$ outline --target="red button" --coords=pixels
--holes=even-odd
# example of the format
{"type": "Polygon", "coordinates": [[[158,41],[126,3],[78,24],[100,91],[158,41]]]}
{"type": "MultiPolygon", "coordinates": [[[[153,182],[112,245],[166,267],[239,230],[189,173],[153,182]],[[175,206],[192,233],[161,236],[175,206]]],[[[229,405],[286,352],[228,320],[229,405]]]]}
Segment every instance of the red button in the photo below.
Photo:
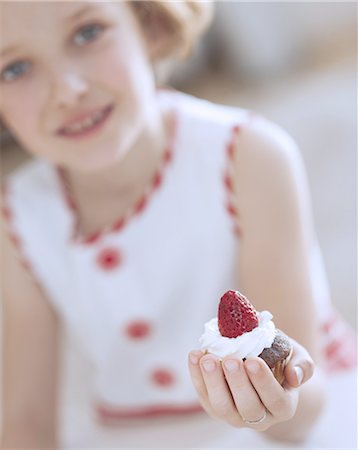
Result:
{"type": "Polygon", "coordinates": [[[156,369],[152,374],[152,379],[154,383],[160,386],[165,387],[171,386],[174,382],[175,378],[173,374],[173,373],[166,369],[156,369]]]}
{"type": "Polygon", "coordinates": [[[139,321],[134,321],[129,324],[126,328],[126,334],[131,338],[135,339],[139,339],[147,337],[151,332],[151,325],[145,321],[141,321],[137,320],[139,321]]]}
{"type": "Polygon", "coordinates": [[[119,251],[115,248],[105,248],[98,254],[97,261],[98,265],[103,269],[108,271],[114,269],[120,265],[121,261],[121,256],[119,251]]]}

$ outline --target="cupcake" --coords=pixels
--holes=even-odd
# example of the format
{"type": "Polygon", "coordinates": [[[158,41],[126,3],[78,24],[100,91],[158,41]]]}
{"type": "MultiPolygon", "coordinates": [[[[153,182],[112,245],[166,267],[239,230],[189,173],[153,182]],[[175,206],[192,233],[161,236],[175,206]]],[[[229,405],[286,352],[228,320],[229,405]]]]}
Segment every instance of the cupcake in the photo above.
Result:
{"type": "Polygon", "coordinates": [[[292,354],[292,345],[288,337],[280,330],[276,328],[272,320],[273,316],[269,311],[258,312],[244,295],[237,291],[229,290],[221,298],[218,309],[218,317],[212,319],[205,324],[205,331],[199,340],[203,351],[216,355],[221,359],[229,355],[245,360],[248,357],[261,357],[270,368],[278,382],[282,384],[284,380],[284,370],[292,354]]]}

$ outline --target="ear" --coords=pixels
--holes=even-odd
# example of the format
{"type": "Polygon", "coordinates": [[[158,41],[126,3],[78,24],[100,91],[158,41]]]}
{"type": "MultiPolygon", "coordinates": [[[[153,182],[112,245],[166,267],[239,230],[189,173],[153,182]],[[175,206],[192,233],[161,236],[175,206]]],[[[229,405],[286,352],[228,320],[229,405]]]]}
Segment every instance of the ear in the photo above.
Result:
{"type": "Polygon", "coordinates": [[[176,29],[174,21],[170,19],[169,15],[160,6],[157,2],[145,1],[135,1],[133,3],[142,31],[150,60],[156,62],[168,54],[174,45],[176,33],[176,29]]]}

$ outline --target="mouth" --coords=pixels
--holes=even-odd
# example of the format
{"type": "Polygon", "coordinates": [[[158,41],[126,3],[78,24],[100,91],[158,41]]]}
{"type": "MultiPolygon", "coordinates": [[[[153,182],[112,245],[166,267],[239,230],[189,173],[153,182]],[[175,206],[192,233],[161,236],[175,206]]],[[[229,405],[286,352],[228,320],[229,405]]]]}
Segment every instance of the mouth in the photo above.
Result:
{"type": "Polygon", "coordinates": [[[113,105],[109,105],[101,110],[96,111],[82,120],[66,126],[58,130],[57,134],[62,137],[73,139],[87,137],[96,133],[101,130],[113,111],[114,107],[113,105]]]}

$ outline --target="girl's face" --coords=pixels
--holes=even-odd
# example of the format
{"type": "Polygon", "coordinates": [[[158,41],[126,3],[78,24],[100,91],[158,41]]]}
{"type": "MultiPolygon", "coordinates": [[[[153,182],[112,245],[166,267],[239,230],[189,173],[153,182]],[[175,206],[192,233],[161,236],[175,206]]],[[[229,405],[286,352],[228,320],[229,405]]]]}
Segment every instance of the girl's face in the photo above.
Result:
{"type": "Polygon", "coordinates": [[[147,47],[131,10],[125,2],[5,2],[1,4],[2,14],[2,41],[0,47],[0,117],[29,152],[48,159],[53,162],[82,171],[88,172],[104,168],[121,159],[138,137],[144,125],[153,115],[153,101],[155,97],[155,84],[147,47]]]}

